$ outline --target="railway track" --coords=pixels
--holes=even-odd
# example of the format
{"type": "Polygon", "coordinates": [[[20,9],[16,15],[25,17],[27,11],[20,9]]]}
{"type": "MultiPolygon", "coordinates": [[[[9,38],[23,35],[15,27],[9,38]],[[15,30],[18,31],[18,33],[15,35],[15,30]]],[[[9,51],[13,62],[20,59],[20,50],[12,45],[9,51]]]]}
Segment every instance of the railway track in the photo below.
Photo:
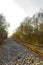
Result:
{"type": "Polygon", "coordinates": [[[23,46],[17,43],[10,39],[8,39],[7,42],[0,46],[0,65],[43,65],[43,57],[42,57],[35,53],[30,50],[29,50],[23,46]]]}

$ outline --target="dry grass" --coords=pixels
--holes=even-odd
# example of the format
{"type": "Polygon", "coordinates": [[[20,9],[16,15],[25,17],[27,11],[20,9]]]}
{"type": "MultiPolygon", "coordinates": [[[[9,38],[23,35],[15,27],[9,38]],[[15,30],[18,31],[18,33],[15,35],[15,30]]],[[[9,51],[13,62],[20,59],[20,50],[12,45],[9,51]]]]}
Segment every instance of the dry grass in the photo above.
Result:
{"type": "Polygon", "coordinates": [[[36,49],[37,47],[33,45],[31,45],[27,43],[21,42],[17,42],[20,44],[34,52],[38,54],[43,57],[43,51],[36,49]]]}

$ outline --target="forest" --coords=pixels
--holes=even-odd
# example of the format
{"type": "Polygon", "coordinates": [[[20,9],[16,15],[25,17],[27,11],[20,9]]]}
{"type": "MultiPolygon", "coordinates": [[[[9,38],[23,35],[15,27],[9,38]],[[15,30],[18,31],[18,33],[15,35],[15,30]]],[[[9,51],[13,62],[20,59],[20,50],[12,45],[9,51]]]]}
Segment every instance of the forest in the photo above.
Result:
{"type": "Polygon", "coordinates": [[[40,11],[32,16],[30,19],[30,17],[26,17],[21,23],[20,25],[13,34],[12,36],[13,40],[19,41],[26,42],[30,44],[32,44],[38,46],[43,47],[43,10],[41,11],[40,11]]]}
{"type": "Polygon", "coordinates": [[[9,24],[7,23],[4,15],[2,14],[0,14],[0,44],[4,43],[4,42],[8,37],[8,28],[9,24]]]}

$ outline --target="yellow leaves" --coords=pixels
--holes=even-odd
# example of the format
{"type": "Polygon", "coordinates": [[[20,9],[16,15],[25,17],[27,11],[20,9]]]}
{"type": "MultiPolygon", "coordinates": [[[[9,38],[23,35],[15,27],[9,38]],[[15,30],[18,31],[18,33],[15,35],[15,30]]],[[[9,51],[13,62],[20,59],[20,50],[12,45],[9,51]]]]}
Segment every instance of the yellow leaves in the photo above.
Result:
{"type": "Polygon", "coordinates": [[[16,35],[17,33],[18,32],[14,32],[13,35],[16,35]]]}
{"type": "Polygon", "coordinates": [[[21,40],[23,37],[23,35],[20,35],[21,40]]]}

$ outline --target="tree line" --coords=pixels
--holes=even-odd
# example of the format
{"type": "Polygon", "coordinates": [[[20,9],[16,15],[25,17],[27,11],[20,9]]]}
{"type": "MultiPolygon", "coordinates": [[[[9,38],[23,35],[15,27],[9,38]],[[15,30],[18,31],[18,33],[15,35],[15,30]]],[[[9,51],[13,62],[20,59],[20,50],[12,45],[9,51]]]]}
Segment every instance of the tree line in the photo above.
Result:
{"type": "Polygon", "coordinates": [[[4,14],[0,14],[0,44],[2,44],[3,43],[6,38],[7,40],[8,33],[7,29],[8,27],[8,23],[7,25],[6,20],[4,16],[2,15],[4,14]]]}
{"type": "Polygon", "coordinates": [[[34,16],[30,18],[28,17],[25,18],[20,25],[16,30],[17,31],[13,33],[12,38],[15,40],[27,41],[29,43],[36,45],[43,44],[43,10],[39,12],[33,15],[34,16]]]}

